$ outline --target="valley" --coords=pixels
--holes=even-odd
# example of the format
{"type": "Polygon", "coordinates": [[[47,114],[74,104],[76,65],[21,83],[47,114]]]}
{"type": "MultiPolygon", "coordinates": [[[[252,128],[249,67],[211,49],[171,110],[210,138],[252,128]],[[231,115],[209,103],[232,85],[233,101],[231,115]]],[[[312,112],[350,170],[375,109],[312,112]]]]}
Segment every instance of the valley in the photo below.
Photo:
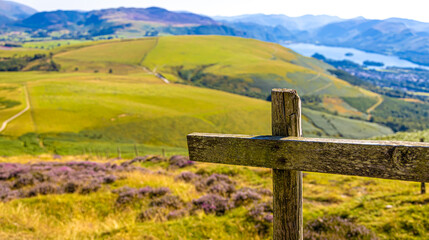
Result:
{"type": "MultiPolygon", "coordinates": [[[[53,152],[59,154],[79,154],[91,151],[109,155],[116,155],[118,146],[122,147],[122,154],[134,154],[133,146],[140,144],[159,153],[163,149],[170,154],[185,152],[185,137],[187,133],[195,131],[269,134],[269,102],[265,101],[272,88],[280,86],[294,88],[305,94],[330,95],[336,102],[339,97],[373,98],[378,95],[353,86],[328,73],[329,65],[296,54],[278,45],[254,40],[226,37],[189,36],[185,37],[168,37],[118,41],[114,40],[70,45],[53,49],[52,61],[61,66],[60,72],[9,72],[1,73],[3,84],[24,84],[28,87],[32,109],[8,124],[3,132],[4,140],[12,145],[29,142],[36,142],[23,152],[53,152]],[[240,56],[233,54],[237,49],[246,54],[240,56]],[[219,90],[244,95],[243,97],[218,91],[219,90]],[[117,145],[105,147],[112,141],[117,145]],[[171,85],[158,77],[163,76],[171,85]],[[90,144],[92,149],[86,149],[90,144]]],[[[388,127],[365,121],[365,111],[354,110],[352,116],[337,110],[336,104],[326,107],[332,110],[319,112],[322,108],[313,110],[304,108],[304,135],[309,136],[323,136],[365,138],[393,133],[388,127]],[[354,115],[362,118],[347,119],[354,115]]],[[[13,148],[3,150],[2,155],[15,154],[13,148]]],[[[347,103],[343,102],[343,109],[351,108],[347,103]]]]}
{"type": "MultiPolygon", "coordinates": [[[[83,11],[68,10],[38,11],[21,4],[0,0],[0,239],[271,239],[273,232],[273,175],[271,169],[191,162],[188,156],[186,135],[193,132],[271,135],[271,89],[276,88],[296,89],[302,101],[302,136],[319,138],[429,141],[429,74],[426,65],[428,24],[404,19],[371,20],[362,18],[348,19],[325,15],[306,15],[299,17],[260,14],[229,17],[211,17],[184,11],[177,12],[157,7],[139,8],[125,7],[83,11]],[[311,53],[298,50],[297,45],[317,48],[311,53]]],[[[303,172],[303,226],[305,240],[324,239],[426,239],[429,231],[429,197],[421,193],[420,183],[303,172]]],[[[397,156],[406,162],[410,159],[397,156]]]]}

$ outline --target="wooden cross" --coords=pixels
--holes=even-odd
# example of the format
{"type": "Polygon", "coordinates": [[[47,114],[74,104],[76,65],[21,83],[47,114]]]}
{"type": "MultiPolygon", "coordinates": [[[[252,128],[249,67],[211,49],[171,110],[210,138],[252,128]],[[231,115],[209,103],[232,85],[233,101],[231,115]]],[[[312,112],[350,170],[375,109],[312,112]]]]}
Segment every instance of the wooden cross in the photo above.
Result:
{"type": "Polygon", "coordinates": [[[303,138],[301,128],[301,104],[300,99],[295,90],[281,89],[273,89],[272,94],[272,130],[273,136],[256,136],[195,133],[188,135],[188,144],[190,160],[196,161],[269,168],[273,169],[273,202],[274,212],[273,239],[299,240],[303,238],[302,197],[302,171],[327,173],[422,182],[429,182],[429,143],[389,141],[356,140],[303,138]]]}

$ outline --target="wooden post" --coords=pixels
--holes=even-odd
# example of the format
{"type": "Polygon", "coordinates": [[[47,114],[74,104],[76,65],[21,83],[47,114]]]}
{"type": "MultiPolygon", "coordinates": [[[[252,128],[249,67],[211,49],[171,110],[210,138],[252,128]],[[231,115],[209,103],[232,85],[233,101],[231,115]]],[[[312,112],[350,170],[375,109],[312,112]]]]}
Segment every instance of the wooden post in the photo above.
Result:
{"type": "Polygon", "coordinates": [[[137,144],[134,144],[135,157],[138,157],[139,156],[139,152],[137,146],[137,144]]]}
{"type": "Polygon", "coordinates": [[[118,159],[121,159],[121,150],[119,146],[117,148],[118,159]]]}
{"type": "MultiPolygon", "coordinates": [[[[302,172],[298,171],[273,169],[273,203],[274,211],[273,240],[303,240],[303,235],[302,197],[302,172]]],[[[301,101],[295,90],[283,89],[273,89],[272,94],[272,132],[273,136],[292,136],[299,137],[302,135],[301,124],[301,101]]]]}
{"type": "MultiPolygon", "coordinates": [[[[425,182],[421,182],[421,194],[425,194],[426,193],[425,182]]],[[[426,139],[422,138],[421,137],[420,142],[424,142],[425,140],[426,139]]]]}

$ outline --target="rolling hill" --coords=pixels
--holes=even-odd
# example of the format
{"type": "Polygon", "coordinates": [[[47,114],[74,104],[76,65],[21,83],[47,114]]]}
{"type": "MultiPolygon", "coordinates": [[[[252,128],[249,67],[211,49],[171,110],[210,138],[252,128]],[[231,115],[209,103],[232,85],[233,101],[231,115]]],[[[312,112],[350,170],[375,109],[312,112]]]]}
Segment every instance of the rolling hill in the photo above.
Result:
{"type": "MultiPolygon", "coordinates": [[[[60,72],[52,73],[30,71],[1,73],[3,103],[16,102],[1,110],[3,121],[24,109],[26,105],[24,91],[29,92],[30,110],[9,124],[2,134],[11,140],[18,138],[18,142],[10,143],[10,149],[20,149],[20,144],[33,146],[33,151],[46,151],[73,154],[89,151],[88,146],[104,151],[116,152],[116,143],[132,152],[133,144],[140,144],[149,151],[159,151],[164,148],[171,152],[183,152],[186,145],[185,135],[195,131],[235,133],[270,134],[270,104],[265,100],[273,87],[285,87],[297,89],[302,96],[330,96],[326,105],[341,102],[338,113],[321,112],[304,108],[304,135],[309,136],[324,136],[358,138],[365,138],[393,133],[391,129],[378,124],[355,119],[349,119],[347,113],[365,115],[343,101],[340,97],[349,96],[373,99],[378,95],[354,86],[331,75],[325,70],[331,67],[316,60],[301,56],[279,45],[248,39],[214,36],[177,36],[167,37],[77,43],[54,48],[52,60],[62,66],[60,72]],[[261,98],[261,100],[245,96],[261,98]]],[[[49,59],[43,58],[34,61],[30,66],[49,59]]],[[[39,49],[39,54],[45,51],[39,49]]]]}
{"type": "Polygon", "coordinates": [[[54,56],[55,61],[63,66],[62,71],[71,72],[77,69],[81,72],[107,72],[111,68],[113,72],[120,72],[123,66],[138,68],[144,67],[148,72],[161,74],[174,82],[206,87],[238,93],[243,95],[260,96],[265,99],[270,94],[270,90],[275,87],[287,87],[299,90],[301,95],[315,95],[332,94],[336,96],[359,96],[374,97],[374,95],[335,77],[326,71],[332,67],[314,59],[302,56],[277,44],[263,42],[255,40],[232,37],[212,36],[177,36],[173,37],[149,38],[137,40],[115,41],[80,47],[76,45],[69,51],[62,51],[54,56]],[[119,69],[114,69],[116,64],[119,69]]]}
{"type": "Polygon", "coordinates": [[[246,15],[243,15],[228,17],[219,16],[213,17],[216,20],[231,23],[251,23],[260,25],[265,26],[272,26],[270,27],[282,26],[294,32],[299,31],[307,31],[312,29],[316,29],[331,23],[343,21],[344,19],[335,16],[323,15],[305,15],[298,17],[290,17],[286,15],[280,14],[250,14],[246,15]]]}
{"type": "Polygon", "coordinates": [[[321,44],[337,46],[351,47],[367,51],[388,54],[393,54],[416,63],[427,65],[429,64],[429,59],[427,55],[429,52],[429,23],[426,23],[405,19],[394,18],[382,20],[374,20],[360,18],[328,24],[316,30],[311,38],[313,41],[317,41],[321,44]]]}
{"type": "Polygon", "coordinates": [[[157,7],[143,8],[117,8],[97,10],[85,12],[60,10],[48,12],[38,12],[21,6],[9,7],[13,2],[3,1],[3,15],[0,8],[0,22],[3,26],[0,30],[0,38],[9,41],[25,41],[42,38],[46,40],[69,39],[84,39],[137,38],[151,36],[180,35],[223,35],[250,38],[279,43],[284,41],[305,42],[336,46],[350,47],[367,51],[397,56],[424,65],[429,63],[427,56],[428,48],[429,24],[407,19],[392,18],[383,20],[373,20],[360,17],[352,19],[343,19],[334,16],[320,15],[306,15],[298,17],[291,17],[284,15],[270,15],[258,14],[229,17],[211,17],[185,12],[176,12],[157,7]],[[18,33],[10,35],[11,32],[18,33]]]}
{"type": "Polygon", "coordinates": [[[14,20],[18,20],[26,18],[38,12],[34,9],[30,7],[23,4],[18,3],[11,1],[0,0],[0,16],[3,16],[7,18],[12,21],[14,20]]]}

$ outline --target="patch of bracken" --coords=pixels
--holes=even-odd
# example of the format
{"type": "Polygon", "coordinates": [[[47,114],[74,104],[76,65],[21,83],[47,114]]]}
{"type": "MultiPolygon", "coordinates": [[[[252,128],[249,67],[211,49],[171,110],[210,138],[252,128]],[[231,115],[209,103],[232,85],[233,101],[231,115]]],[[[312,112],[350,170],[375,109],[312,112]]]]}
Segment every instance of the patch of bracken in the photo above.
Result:
{"type": "Polygon", "coordinates": [[[227,199],[221,196],[213,194],[209,194],[204,196],[203,196],[198,199],[194,199],[192,202],[194,209],[200,209],[204,211],[207,214],[215,213],[218,216],[224,215],[229,208],[229,204],[227,199]]]}
{"type": "Polygon", "coordinates": [[[237,192],[233,194],[231,199],[234,207],[237,207],[250,204],[251,203],[261,199],[261,197],[257,191],[257,190],[250,188],[242,188],[237,191],[237,192]]]}
{"type": "Polygon", "coordinates": [[[174,209],[176,210],[181,208],[184,206],[184,202],[178,196],[170,195],[166,195],[162,197],[155,199],[150,202],[149,206],[154,207],[159,207],[163,208],[174,209]]]}
{"type": "Polygon", "coordinates": [[[186,171],[181,173],[174,179],[179,180],[186,182],[191,182],[195,180],[199,179],[199,175],[196,174],[192,172],[190,172],[186,171]]]}
{"type": "Polygon", "coordinates": [[[378,239],[374,233],[364,226],[356,224],[351,220],[346,218],[342,218],[338,216],[325,216],[312,221],[307,224],[304,229],[304,240],[320,240],[325,239],[348,240],[374,240],[378,239]]]}
{"type": "Polygon", "coordinates": [[[169,168],[183,168],[194,165],[194,162],[189,160],[189,158],[185,156],[175,155],[176,156],[172,156],[169,160],[169,168]]]}
{"type": "Polygon", "coordinates": [[[257,230],[259,235],[263,236],[267,236],[269,234],[271,227],[272,229],[273,215],[273,210],[272,201],[270,201],[266,202],[260,203],[251,208],[248,213],[248,221],[252,222],[256,225],[254,225],[257,230]]]}

